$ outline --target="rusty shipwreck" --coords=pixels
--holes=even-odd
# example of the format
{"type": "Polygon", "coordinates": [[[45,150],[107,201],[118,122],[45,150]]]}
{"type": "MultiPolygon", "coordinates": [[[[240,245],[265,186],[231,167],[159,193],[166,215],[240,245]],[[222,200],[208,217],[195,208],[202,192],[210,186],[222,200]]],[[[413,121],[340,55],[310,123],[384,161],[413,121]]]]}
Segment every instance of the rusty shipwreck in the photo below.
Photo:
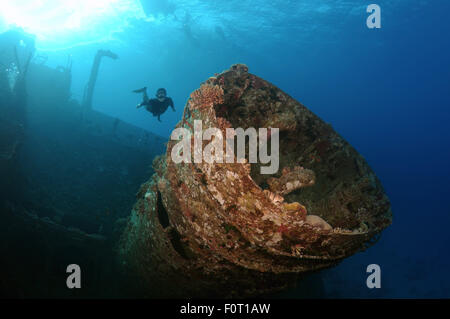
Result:
{"type": "Polygon", "coordinates": [[[345,258],[368,247],[391,222],[390,204],[381,184],[362,156],[327,124],[301,104],[270,83],[250,73],[245,65],[234,65],[229,70],[210,78],[192,93],[186,105],[183,117],[177,126],[193,130],[194,120],[201,120],[204,128],[215,127],[224,131],[228,128],[270,127],[279,128],[280,168],[275,175],[260,175],[260,164],[240,163],[174,163],[171,158],[171,151],[177,141],[169,140],[166,154],[154,160],[155,174],[142,186],[120,243],[119,260],[126,269],[139,277],[149,296],[166,297],[247,297],[263,295],[284,289],[294,284],[303,274],[335,265],[345,258]]]}

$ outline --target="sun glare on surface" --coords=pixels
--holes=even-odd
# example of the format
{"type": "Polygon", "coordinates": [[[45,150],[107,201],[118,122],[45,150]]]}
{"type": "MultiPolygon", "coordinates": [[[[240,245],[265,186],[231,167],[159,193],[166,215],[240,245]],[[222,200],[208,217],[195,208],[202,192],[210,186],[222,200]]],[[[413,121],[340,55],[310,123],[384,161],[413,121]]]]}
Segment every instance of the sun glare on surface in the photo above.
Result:
{"type": "Polygon", "coordinates": [[[47,47],[56,46],[72,46],[84,42],[104,41],[111,37],[113,33],[121,31],[128,23],[130,19],[138,19],[146,17],[139,0],[15,0],[11,1],[0,1],[0,28],[3,24],[3,29],[18,27],[29,33],[36,35],[39,44],[47,47]]]}

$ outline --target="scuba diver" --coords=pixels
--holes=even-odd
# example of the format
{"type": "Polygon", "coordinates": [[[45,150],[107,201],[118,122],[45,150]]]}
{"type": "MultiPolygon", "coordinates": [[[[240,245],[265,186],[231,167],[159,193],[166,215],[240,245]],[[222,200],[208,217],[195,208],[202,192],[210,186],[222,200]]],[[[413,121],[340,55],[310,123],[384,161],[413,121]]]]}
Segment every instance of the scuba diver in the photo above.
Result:
{"type": "Polygon", "coordinates": [[[137,105],[137,109],[145,105],[147,111],[152,112],[153,116],[157,116],[158,119],[161,123],[160,116],[166,111],[169,106],[172,108],[173,112],[175,112],[174,104],[171,98],[167,96],[167,91],[163,88],[159,88],[156,93],[156,98],[152,99],[149,99],[147,93],[147,87],[143,87],[145,88],[135,90],[132,92],[137,93],[143,93],[143,102],[137,105]]]}

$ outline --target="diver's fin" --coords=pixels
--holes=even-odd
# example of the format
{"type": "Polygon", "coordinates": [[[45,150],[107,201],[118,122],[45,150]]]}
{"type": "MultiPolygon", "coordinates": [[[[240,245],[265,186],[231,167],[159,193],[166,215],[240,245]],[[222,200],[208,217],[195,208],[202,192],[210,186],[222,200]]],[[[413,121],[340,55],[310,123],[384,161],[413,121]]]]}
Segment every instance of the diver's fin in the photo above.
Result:
{"type": "Polygon", "coordinates": [[[131,92],[137,93],[141,93],[146,91],[147,89],[147,87],[142,87],[144,88],[134,90],[131,92]]]}

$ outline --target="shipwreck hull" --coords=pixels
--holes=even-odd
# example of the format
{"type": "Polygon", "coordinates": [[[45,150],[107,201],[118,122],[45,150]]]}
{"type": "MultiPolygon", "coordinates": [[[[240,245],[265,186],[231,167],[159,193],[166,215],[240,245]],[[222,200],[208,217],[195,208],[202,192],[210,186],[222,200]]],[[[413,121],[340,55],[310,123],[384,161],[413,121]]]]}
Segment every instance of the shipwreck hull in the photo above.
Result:
{"type": "Polygon", "coordinates": [[[171,157],[172,149],[179,141],[168,141],[167,154],[154,160],[155,174],[141,188],[119,247],[119,259],[125,269],[137,275],[151,297],[247,297],[271,293],[293,285],[302,274],[335,265],[344,258],[364,249],[378,238],[378,234],[391,223],[390,204],[378,179],[362,157],[328,125],[298,102],[268,82],[250,73],[245,65],[235,65],[230,69],[209,79],[191,94],[182,119],[177,126],[193,131],[195,120],[202,120],[203,130],[211,127],[218,128],[225,134],[226,128],[279,128],[280,169],[273,175],[260,174],[261,164],[239,163],[174,163],[171,157]]]}

